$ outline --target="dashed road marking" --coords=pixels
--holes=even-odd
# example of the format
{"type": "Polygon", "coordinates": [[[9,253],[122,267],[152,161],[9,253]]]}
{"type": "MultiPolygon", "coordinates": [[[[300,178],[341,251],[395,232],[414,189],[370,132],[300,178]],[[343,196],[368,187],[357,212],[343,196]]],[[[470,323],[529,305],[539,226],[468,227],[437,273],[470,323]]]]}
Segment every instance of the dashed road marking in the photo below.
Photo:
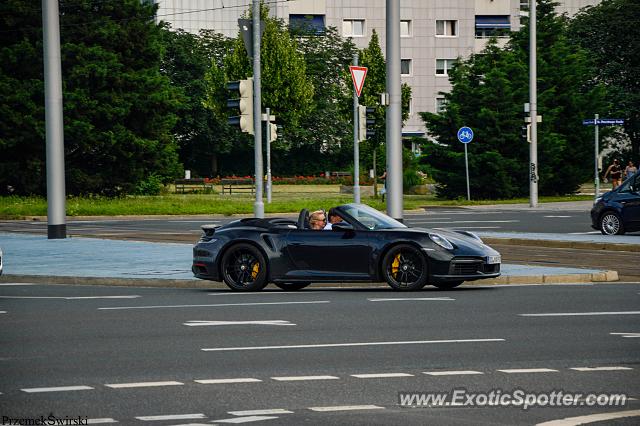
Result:
{"type": "Polygon", "coordinates": [[[501,369],[497,370],[497,371],[509,374],[516,374],[537,373],[559,372],[558,370],[545,368],[533,368],[529,369],[501,369]]]}
{"type": "Polygon", "coordinates": [[[270,378],[277,381],[295,381],[318,380],[335,380],[339,379],[339,377],[327,375],[319,375],[315,376],[292,376],[274,377],[270,378]]]}
{"type": "Polygon", "coordinates": [[[258,410],[236,411],[229,411],[228,413],[232,415],[239,416],[254,416],[267,415],[286,414],[290,414],[294,412],[284,409],[261,409],[263,410],[258,410]]]}
{"type": "Polygon", "coordinates": [[[636,417],[640,416],[640,410],[627,410],[629,411],[614,412],[595,414],[583,416],[564,418],[565,419],[554,420],[538,424],[535,426],[572,426],[604,421],[629,417],[636,417]]]}
{"type": "Polygon", "coordinates": [[[423,374],[434,376],[439,376],[460,375],[480,375],[484,374],[483,372],[472,370],[460,370],[458,371],[439,371],[423,372],[423,374]]]}
{"type": "Polygon", "coordinates": [[[503,342],[507,340],[495,338],[497,339],[468,339],[446,340],[433,340],[411,341],[397,341],[375,342],[338,343],[324,344],[296,345],[270,346],[242,347],[205,348],[200,349],[203,351],[230,351],[253,350],[284,349],[300,349],[317,348],[340,347],[374,346],[404,345],[421,344],[463,343],[503,342]]]}
{"type": "Polygon", "coordinates": [[[142,297],[138,295],[123,295],[121,296],[74,296],[70,297],[58,296],[0,296],[0,299],[48,299],[71,300],[97,299],[132,299],[142,297]]]}
{"type": "Polygon", "coordinates": [[[354,405],[352,406],[335,406],[313,407],[309,407],[309,410],[320,412],[345,411],[358,410],[367,410],[382,409],[386,408],[374,405],[354,405]]]}
{"type": "Polygon", "coordinates": [[[638,338],[640,337],[640,333],[609,333],[612,335],[619,335],[624,338],[638,338]]]}
{"type": "Polygon", "coordinates": [[[162,381],[158,382],[147,382],[127,383],[105,384],[106,387],[115,388],[113,389],[130,388],[156,387],[169,386],[179,386],[184,385],[184,383],[175,381],[162,381]]]}
{"type": "Polygon", "coordinates": [[[246,417],[240,417],[225,419],[213,420],[212,423],[222,423],[239,424],[244,423],[261,421],[265,420],[276,419],[279,417],[275,416],[248,416],[246,417]]]}
{"type": "Polygon", "coordinates": [[[562,313],[548,313],[526,314],[519,314],[519,316],[530,317],[546,317],[569,316],[593,316],[616,315],[640,315],[640,311],[619,311],[615,312],[584,312],[562,313]]]}
{"type": "Polygon", "coordinates": [[[178,420],[202,419],[203,419],[207,416],[201,413],[191,414],[169,415],[143,416],[139,416],[135,417],[137,419],[143,421],[155,421],[178,420]]]}
{"type": "Polygon", "coordinates": [[[73,391],[84,390],[93,390],[94,388],[89,386],[81,385],[76,386],[72,386],[52,387],[30,388],[21,389],[23,392],[30,393],[55,392],[73,391]]]}
{"type": "Polygon", "coordinates": [[[330,301],[326,301],[304,301],[282,302],[266,302],[244,303],[220,304],[209,304],[187,305],[166,305],[144,306],[116,307],[106,307],[98,308],[98,310],[124,310],[147,309],[158,309],[181,308],[219,307],[244,306],[257,306],[280,305],[310,304],[319,304],[330,303],[330,301]]]}
{"type": "Polygon", "coordinates": [[[615,366],[604,366],[602,367],[581,367],[569,368],[572,370],[583,372],[608,371],[616,371],[633,370],[633,369],[629,367],[615,366]]]}
{"type": "Polygon", "coordinates": [[[118,421],[112,418],[96,418],[94,419],[87,419],[87,424],[107,424],[118,423],[118,421]]]}
{"type": "Polygon", "coordinates": [[[287,326],[295,326],[296,324],[290,322],[285,320],[275,320],[253,321],[201,321],[193,320],[185,323],[182,325],[189,326],[215,326],[238,325],[264,325],[287,326]]]}
{"type": "Polygon", "coordinates": [[[254,378],[232,378],[230,379],[211,379],[193,380],[197,383],[202,384],[222,384],[243,383],[249,383],[262,382],[262,380],[254,378]]]}
{"type": "Polygon", "coordinates": [[[399,301],[454,301],[456,300],[449,297],[440,297],[438,298],[368,298],[367,300],[371,302],[378,302],[399,301]]]}
{"type": "Polygon", "coordinates": [[[383,378],[404,377],[414,377],[414,375],[413,374],[403,373],[375,373],[371,374],[353,374],[350,376],[357,378],[383,378]]]}

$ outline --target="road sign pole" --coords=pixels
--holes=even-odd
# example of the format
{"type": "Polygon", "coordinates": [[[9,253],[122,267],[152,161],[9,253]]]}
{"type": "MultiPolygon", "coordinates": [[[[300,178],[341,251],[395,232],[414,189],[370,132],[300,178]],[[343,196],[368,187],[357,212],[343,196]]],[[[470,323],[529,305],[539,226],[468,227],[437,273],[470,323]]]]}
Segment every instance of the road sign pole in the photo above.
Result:
{"type": "Polygon", "coordinates": [[[468,160],[468,156],[467,145],[465,142],[464,146],[465,156],[465,160],[466,180],[467,194],[467,198],[470,202],[470,190],[469,175],[468,160]]]}
{"type": "Polygon", "coordinates": [[[538,186],[537,133],[537,36],[536,0],[530,2],[529,20],[530,30],[530,64],[530,106],[531,128],[530,161],[529,173],[530,175],[530,207],[535,208],[538,203],[538,186]]]}
{"type": "Polygon", "coordinates": [[[386,75],[386,90],[389,95],[389,105],[386,112],[387,178],[387,214],[393,218],[403,221],[403,176],[402,149],[401,68],[400,16],[400,0],[386,0],[386,75]]]}
{"type": "MultiPolygon", "coordinates": [[[[354,85],[353,100],[353,107],[354,125],[353,129],[354,145],[354,166],[353,187],[354,203],[360,203],[361,201],[359,179],[359,136],[358,132],[359,126],[359,116],[358,112],[359,100],[356,87],[354,85]]],[[[358,66],[358,54],[356,53],[353,57],[353,65],[358,66]]]]}
{"type": "Polygon", "coordinates": [[[595,190],[594,199],[598,198],[600,190],[599,170],[598,166],[599,148],[599,128],[598,124],[599,114],[595,114],[594,126],[595,130],[595,155],[594,159],[595,163],[594,166],[595,186],[595,190]]]}
{"type": "Polygon", "coordinates": [[[267,203],[271,203],[272,193],[272,184],[270,151],[271,135],[271,127],[270,112],[270,108],[267,107],[266,110],[267,121],[266,122],[266,158],[267,178],[266,187],[267,199],[267,203]]]}
{"type": "Polygon", "coordinates": [[[262,137],[261,126],[261,64],[260,39],[261,35],[260,28],[260,0],[253,0],[253,51],[254,95],[254,145],[255,181],[256,196],[254,206],[254,215],[258,218],[264,218],[263,187],[262,137]]]}

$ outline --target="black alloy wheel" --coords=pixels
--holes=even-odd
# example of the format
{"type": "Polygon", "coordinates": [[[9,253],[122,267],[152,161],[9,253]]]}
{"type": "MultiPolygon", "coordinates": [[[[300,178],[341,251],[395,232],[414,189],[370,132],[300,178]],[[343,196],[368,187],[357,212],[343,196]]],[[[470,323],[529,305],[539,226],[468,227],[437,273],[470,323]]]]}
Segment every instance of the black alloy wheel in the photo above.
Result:
{"type": "Polygon", "coordinates": [[[267,284],[267,267],[265,259],[262,253],[255,247],[249,244],[239,243],[229,248],[224,254],[221,262],[223,279],[227,286],[236,291],[258,291],[263,289],[267,284]]]}
{"type": "Polygon", "coordinates": [[[393,289],[404,291],[418,290],[422,288],[427,284],[428,272],[428,267],[426,258],[418,249],[411,245],[405,244],[400,244],[388,251],[383,260],[382,265],[382,273],[384,278],[393,289]]]}
{"type": "Polygon", "coordinates": [[[610,211],[602,215],[600,219],[600,229],[602,234],[607,235],[620,235],[625,233],[623,223],[621,218],[616,212],[610,211]]]}
{"type": "Polygon", "coordinates": [[[283,290],[288,291],[295,291],[300,290],[310,285],[312,283],[308,282],[291,282],[287,283],[274,283],[276,286],[283,290]]]}

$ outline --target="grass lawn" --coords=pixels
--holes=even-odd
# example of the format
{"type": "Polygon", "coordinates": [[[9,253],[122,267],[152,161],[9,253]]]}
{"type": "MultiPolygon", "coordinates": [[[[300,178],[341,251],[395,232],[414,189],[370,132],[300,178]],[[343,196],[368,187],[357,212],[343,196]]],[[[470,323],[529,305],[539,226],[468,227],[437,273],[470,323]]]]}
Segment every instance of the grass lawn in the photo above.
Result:
{"type": "MultiPolygon", "coordinates": [[[[223,195],[214,193],[212,194],[170,194],[155,196],[127,196],[119,198],[89,197],[68,197],[66,204],[67,216],[170,215],[221,214],[225,215],[240,214],[252,214],[255,197],[250,194],[223,195]]],[[[353,194],[340,194],[338,185],[273,185],[272,203],[264,203],[265,213],[299,212],[303,207],[312,210],[323,208],[327,209],[336,205],[353,202],[353,194]]],[[[0,219],[18,219],[31,216],[47,216],[47,200],[42,197],[27,197],[9,196],[0,198],[0,219]]],[[[404,195],[404,208],[408,210],[428,206],[455,206],[508,203],[528,203],[528,198],[505,200],[438,200],[432,195],[404,195]]],[[[590,200],[591,196],[578,195],[562,197],[540,197],[539,202],[590,200]]],[[[384,210],[387,204],[380,199],[362,195],[361,201],[377,209],[384,210]]]]}

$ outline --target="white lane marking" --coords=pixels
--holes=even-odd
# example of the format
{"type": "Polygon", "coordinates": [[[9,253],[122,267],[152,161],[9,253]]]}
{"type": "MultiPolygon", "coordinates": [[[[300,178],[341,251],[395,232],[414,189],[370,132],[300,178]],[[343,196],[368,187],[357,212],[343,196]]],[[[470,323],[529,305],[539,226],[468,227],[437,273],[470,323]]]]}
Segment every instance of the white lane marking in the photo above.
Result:
{"type": "Polygon", "coordinates": [[[277,416],[249,416],[245,417],[240,417],[225,419],[213,420],[212,423],[224,423],[239,424],[243,423],[260,421],[273,419],[277,419],[277,416]]]}
{"type": "Polygon", "coordinates": [[[340,377],[325,375],[319,375],[317,376],[292,376],[274,377],[270,378],[277,381],[295,381],[318,380],[336,380],[340,377]]]}
{"type": "Polygon", "coordinates": [[[215,296],[233,296],[256,295],[272,295],[293,294],[305,294],[305,293],[298,291],[286,292],[288,291],[271,291],[249,292],[233,292],[223,291],[225,292],[220,292],[208,293],[208,295],[215,296]]]}
{"type": "Polygon", "coordinates": [[[620,335],[624,338],[640,338],[640,333],[609,333],[612,335],[620,335]]]}
{"type": "Polygon", "coordinates": [[[546,215],[545,218],[570,218],[573,216],[565,215],[546,215]]]}
{"type": "Polygon", "coordinates": [[[218,307],[241,306],[285,305],[306,304],[319,304],[330,303],[330,301],[321,300],[323,301],[277,302],[266,302],[244,303],[220,304],[185,305],[168,305],[146,306],[118,307],[108,307],[98,308],[98,310],[122,310],[145,309],[154,309],[177,308],[187,308],[210,307],[218,307]]]}
{"type": "Polygon", "coordinates": [[[350,376],[357,378],[384,378],[405,377],[414,377],[414,375],[413,374],[403,373],[377,373],[379,374],[372,373],[374,374],[353,374],[350,376]]]}
{"type": "Polygon", "coordinates": [[[150,387],[173,386],[177,386],[184,385],[184,383],[175,381],[165,381],[161,382],[146,382],[128,383],[106,384],[104,386],[116,389],[123,388],[135,388],[150,387]]]}
{"type": "Polygon", "coordinates": [[[53,387],[29,388],[21,389],[23,392],[30,393],[53,392],[71,391],[84,390],[93,390],[93,387],[82,385],[77,386],[73,386],[53,387]]]}
{"type": "Polygon", "coordinates": [[[38,284],[30,283],[0,283],[0,286],[31,286],[36,285],[38,284]]]}
{"type": "Polygon", "coordinates": [[[472,229],[501,229],[501,227],[499,226],[466,226],[464,227],[456,227],[452,228],[440,227],[433,227],[433,229],[438,230],[444,230],[459,229],[463,229],[467,230],[472,229]]]}
{"type": "Polygon", "coordinates": [[[455,343],[469,343],[492,342],[504,342],[506,339],[460,339],[456,340],[434,340],[412,341],[398,341],[376,342],[339,343],[329,344],[296,345],[280,346],[267,346],[245,347],[204,348],[200,350],[204,351],[228,351],[251,350],[280,349],[292,349],[315,348],[338,347],[372,346],[397,345],[424,344],[455,343]]]}
{"type": "Polygon", "coordinates": [[[211,379],[193,380],[197,383],[204,384],[221,384],[242,383],[248,383],[261,382],[262,380],[254,378],[233,378],[231,379],[211,379]]]}
{"type": "Polygon", "coordinates": [[[6,311],[0,311],[0,314],[5,314],[8,312],[6,311]]]}
{"type": "Polygon", "coordinates": [[[613,412],[566,418],[539,423],[535,426],[572,426],[585,424],[629,417],[635,417],[640,416],[640,410],[627,410],[629,411],[613,412]]]}
{"type": "Polygon", "coordinates": [[[143,421],[153,421],[176,420],[199,419],[205,419],[207,415],[200,413],[195,414],[191,414],[169,415],[143,416],[139,416],[134,418],[143,421]]]}
{"type": "Polygon", "coordinates": [[[558,370],[545,368],[533,368],[529,369],[501,369],[497,370],[497,371],[509,374],[534,373],[539,373],[558,372],[558,370]]]}
{"type": "Polygon", "coordinates": [[[480,375],[484,374],[483,372],[471,370],[460,370],[458,371],[439,371],[423,372],[423,374],[434,376],[439,376],[460,375],[480,375]]]}
{"type": "Polygon", "coordinates": [[[598,231],[590,231],[588,232],[578,232],[568,233],[568,235],[582,235],[595,234],[599,234],[602,232],[598,231]]]}
{"type": "Polygon", "coordinates": [[[569,368],[572,370],[583,372],[604,371],[616,371],[631,370],[633,369],[628,367],[612,366],[606,366],[604,367],[583,367],[569,368]]]}
{"type": "Polygon", "coordinates": [[[261,410],[257,410],[237,411],[229,411],[228,414],[239,416],[251,416],[268,415],[285,414],[289,414],[294,412],[284,409],[265,409],[261,410]]]}
{"type": "Polygon", "coordinates": [[[285,320],[275,320],[253,321],[201,321],[193,320],[185,323],[182,325],[189,326],[214,326],[237,325],[264,325],[287,326],[295,326],[296,324],[290,322],[285,320]]]}
{"type": "Polygon", "coordinates": [[[442,297],[440,298],[369,298],[366,300],[373,302],[399,301],[454,301],[456,300],[449,297],[442,297]]]}
{"type": "Polygon", "coordinates": [[[335,406],[313,407],[309,407],[309,410],[320,412],[345,411],[358,410],[367,410],[380,409],[384,409],[384,407],[373,405],[355,405],[353,406],[335,406]]]}
{"type": "Polygon", "coordinates": [[[0,296],[0,299],[50,299],[71,300],[94,299],[132,299],[142,297],[138,295],[126,295],[124,296],[74,296],[70,297],[58,296],[0,296]]]}
{"type": "Polygon", "coordinates": [[[481,223],[513,223],[520,222],[520,220],[466,220],[450,221],[439,220],[435,221],[411,221],[412,224],[437,224],[439,223],[454,224],[481,223]]]}
{"type": "Polygon", "coordinates": [[[87,419],[87,423],[85,424],[105,424],[118,423],[118,421],[112,418],[97,418],[93,419],[87,419]]]}
{"type": "Polygon", "coordinates": [[[615,315],[640,315],[640,311],[621,311],[617,312],[584,312],[562,313],[549,313],[527,314],[519,314],[519,316],[530,317],[545,317],[568,316],[592,316],[615,315]]]}

